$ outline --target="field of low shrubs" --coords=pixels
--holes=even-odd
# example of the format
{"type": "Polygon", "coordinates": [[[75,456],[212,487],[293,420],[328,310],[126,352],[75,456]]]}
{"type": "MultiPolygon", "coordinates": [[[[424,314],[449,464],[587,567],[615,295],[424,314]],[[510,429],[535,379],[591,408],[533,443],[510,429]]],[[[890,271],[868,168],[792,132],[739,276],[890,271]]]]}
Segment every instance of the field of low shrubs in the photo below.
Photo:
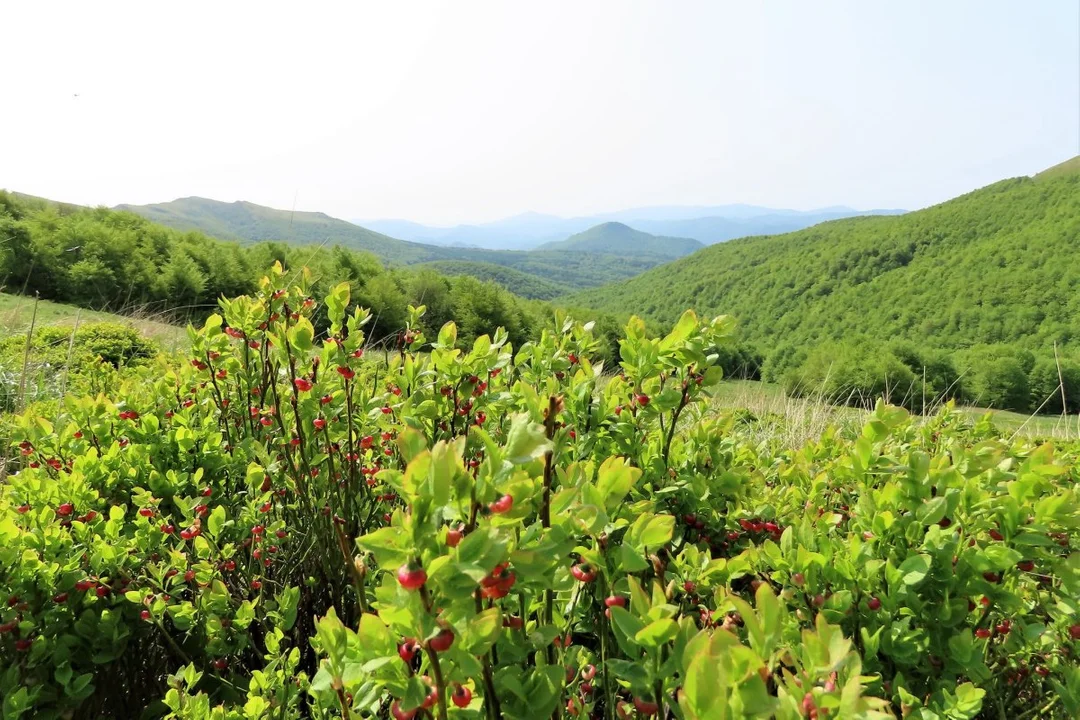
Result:
{"type": "Polygon", "coordinates": [[[591,327],[561,315],[535,341],[512,348],[501,330],[461,346],[453,321],[425,337],[422,307],[410,308],[394,352],[365,348],[366,311],[351,304],[347,283],[319,299],[276,267],[256,294],[227,301],[191,337],[190,353],[182,360],[146,359],[106,388],[73,392],[46,415],[33,406],[8,420],[12,449],[0,487],[0,709],[3,719],[128,717],[234,720],[313,718],[674,718],[696,720],[731,718],[1074,718],[1080,716],[1080,460],[1080,448],[1004,437],[949,410],[918,422],[903,409],[880,404],[859,433],[828,432],[795,451],[752,438],[741,419],[704,411],[723,374],[717,362],[731,335],[730,322],[685,314],[665,337],[651,338],[636,318],[624,330],[618,367],[601,368],[591,327]]]}

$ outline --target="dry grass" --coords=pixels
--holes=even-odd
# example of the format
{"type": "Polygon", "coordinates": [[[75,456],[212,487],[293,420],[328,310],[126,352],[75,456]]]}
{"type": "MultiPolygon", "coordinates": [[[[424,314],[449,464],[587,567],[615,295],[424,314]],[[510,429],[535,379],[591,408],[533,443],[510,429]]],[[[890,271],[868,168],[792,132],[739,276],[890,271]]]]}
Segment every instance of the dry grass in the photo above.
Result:
{"type": "Polygon", "coordinates": [[[835,428],[844,433],[857,433],[870,412],[858,408],[829,404],[819,397],[794,397],[787,395],[779,385],[752,381],[734,380],[722,384],[710,407],[713,412],[743,413],[745,431],[755,440],[794,449],[821,438],[828,428],[835,428]]]}
{"type": "MultiPolygon", "coordinates": [[[[857,432],[870,414],[869,410],[827,403],[820,394],[799,398],[788,396],[779,385],[750,381],[725,381],[714,399],[711,409],[728,412],[747,411],[750,415],[748,424],[753,435],[764,441],[777,442],[786,447],[795,448],[818,438],[831,426],[843,432],[857,432]]],[[[1003,432],[1030,437],[1074,441],[1080,440],[1080,415],[1055,416],[1035,415],[974,407],[961,407],[956,409],[974,422],[989,414],[996,427],[1003,432]]],[[[924,417],[932,416],[942,408],[941,402],[927,404],[924,417]]]]}

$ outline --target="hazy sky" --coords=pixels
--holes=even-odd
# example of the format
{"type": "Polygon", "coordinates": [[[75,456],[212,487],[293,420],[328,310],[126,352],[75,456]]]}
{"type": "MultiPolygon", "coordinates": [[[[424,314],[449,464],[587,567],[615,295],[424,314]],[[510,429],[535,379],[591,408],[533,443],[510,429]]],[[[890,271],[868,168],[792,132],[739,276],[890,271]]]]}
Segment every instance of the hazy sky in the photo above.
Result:
{"type": "Polygon", "coordinates": [[[919,208],[1007,176],[1029,174],[1080,153],[1080,2],[1068,0],[669,2],[470,2],[163,2],[40,2],[5,2],[1,24],[0,187],[86,204],[148,203],[195,195],[325,212],[344,218],[400,217],[434,223],[488,220],[528,210],[573,215],[655,204],[719,204],[741,202],[800,209],[828,205],[919,208]]]}

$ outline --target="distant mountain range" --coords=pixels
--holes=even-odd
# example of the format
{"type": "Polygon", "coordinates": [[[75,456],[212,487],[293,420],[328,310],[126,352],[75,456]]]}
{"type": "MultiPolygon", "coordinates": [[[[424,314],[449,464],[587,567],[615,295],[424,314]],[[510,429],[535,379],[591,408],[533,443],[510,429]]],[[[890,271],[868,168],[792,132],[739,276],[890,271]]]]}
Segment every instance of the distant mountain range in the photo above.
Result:
{"type": "Polygon", "coordinates": [[[531,212],[484,224],[443,227],[429,226],[405,220],[355,220],[356,223],[381,233],[402,239],[436,245],[496,249],[530,249],[561,240],[605,222],[618,222],[654,235],[691,238],[706,245],[746,236],[783,233],[808,227],[825,221],[863,215],[900,215],[904,210],[884,209],[860,211],[840,206],[803,211],[738,204],[715,206],[664,206],[646,207],[588,216],[566,218],[531,212]]]}
{"type": "MultiPolygon", "coordinates": [[[[485,225],[438,229],[404,221],[375,221],[365,227],[321,213],[275,209],[241,201],[231,203],[190,196],[161,204],[116,206],[162,224],[182,230],[197,230],[212,236],[244,242],[278,241],[294,244],[338,245],[371,253],[390,265],[428,264],[442,272],[470,275],[490,280],[526,297],[548,299],[569,292],[629,278],[656,266],[695,252],[706,245],[752,234],[787,232],[827,220],[864,214],[849,208],[828,208],[807,212],[743,205],[640,208],[602,215],[567,219],[530,212],[485,225]]],[[[877,211],[894,214],[900,211],[877,211]]]]}
{"type": "Polygon", "coordinates": [[[155,205],[120,205],[115,209],[132,212],[164,225],[183,230],[197,230],[218,238],[245,242],[276,241],[294,244],[338,245],[371,253],[389,265],[426,264],[446,274],[469,275],[499,283],[524,297],[548,299],[563,293],[632,277],[654,266],[700,249],[698,241],[682,238],[660,238],[616,223],[604,224],[576,238],[559,237],[551,246],[530,251],[439,246],[402,240],[317,212],[296,212],[270,208],[247,202],[223,202],[193,196],[155,205]]]}

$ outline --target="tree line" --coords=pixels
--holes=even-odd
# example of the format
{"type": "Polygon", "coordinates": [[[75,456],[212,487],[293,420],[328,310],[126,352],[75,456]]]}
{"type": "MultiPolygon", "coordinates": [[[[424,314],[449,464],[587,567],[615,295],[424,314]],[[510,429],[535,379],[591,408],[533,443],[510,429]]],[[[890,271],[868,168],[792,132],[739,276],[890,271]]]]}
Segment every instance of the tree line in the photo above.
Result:
{"type": "MultiPolygon", "coordinates": [[[[306,267],[312,274],[316,298],[341,281],[349,281],[355,303],[372,310],[373,320],[368,332],[375,343],[392,338],[404,326],[408,306],[426,305],[425,330],[429,336],[451,318],[457,323],[460,337],[467,341],[503,326],[516,346],[536,337],[555,312],[547,303],[523,299],[494,283],[463,275],[446,275],[427,267],[385,267],[374,255],[344,248],[267,242],[247,245],[165,227],[128,212],[63,205],[0,191],[0,289],[98,310],[159,315],[176,322],[199,321],[216,308],[218,298],[251,294],[266,271],[277,261],[293,271],[306,267]]],[[[575,313],[596,321],[599,335],[605,339],[600,352],[608,361],[616,358],[619,322],[614,314],[589,312],[575,313]]]]}

